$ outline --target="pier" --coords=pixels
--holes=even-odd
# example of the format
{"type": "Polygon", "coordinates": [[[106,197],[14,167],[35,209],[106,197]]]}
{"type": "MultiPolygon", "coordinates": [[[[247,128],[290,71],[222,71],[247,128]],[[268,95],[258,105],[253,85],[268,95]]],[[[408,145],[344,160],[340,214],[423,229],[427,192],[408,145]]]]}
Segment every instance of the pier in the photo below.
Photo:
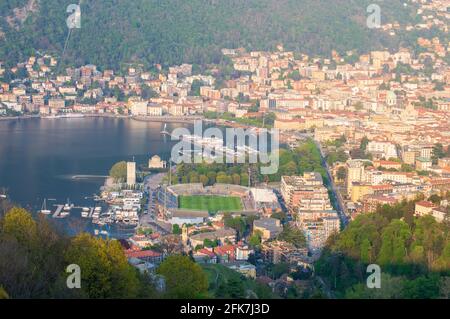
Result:
{"type": "Polygon", "coordinates": [[[64,218],[60,216],[61,212],[63,209],[64,205],[58,205],[56,206],[57,208],[55,212],[52,216],[54,218],[64,218]]]}

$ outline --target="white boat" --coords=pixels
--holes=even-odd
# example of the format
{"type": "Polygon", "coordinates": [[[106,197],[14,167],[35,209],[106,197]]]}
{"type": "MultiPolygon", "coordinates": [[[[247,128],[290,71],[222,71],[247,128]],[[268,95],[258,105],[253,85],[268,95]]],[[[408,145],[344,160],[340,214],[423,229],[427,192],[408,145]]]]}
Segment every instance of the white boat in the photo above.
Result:
{"type": "Polygon", "coordinates": [[[47,209],[46,204],[46,200],[45,198],[41,209],[39,212],[40,213],[46,215],[52,214],[51,213],[51,211],[47,209]]]}
{"type": "Polygon", "coordinates": [[[62,218],[66,217],[70,215],[70,212],[66,211],[64,211],[60,213],[60,217],[62,218]]]}
{"type": "Polygon", "coordinates": [[[95,207],[94,210],[94,212],[101,212],[102,208],[101,210],[101,207],[95,207]]]}
{"type": "Polygon", "coordinates": [[[105,230],[103,230],[99,232],[101,233],[99,234],[109,236],[109,232],[105,230]]]}

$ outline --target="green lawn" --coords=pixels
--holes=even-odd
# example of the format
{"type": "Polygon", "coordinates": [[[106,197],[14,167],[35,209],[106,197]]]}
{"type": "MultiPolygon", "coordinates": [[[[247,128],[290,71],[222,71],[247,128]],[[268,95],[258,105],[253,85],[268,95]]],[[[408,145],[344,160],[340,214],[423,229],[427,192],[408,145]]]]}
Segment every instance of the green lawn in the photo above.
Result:
{"type": "Polygon", "coordinates": [[[242,206],[241,199],[238,197],[214,196],[202,195],[204,196],[180,196],[179,202],[180,208],[184,209],[197,210],[206,210],[210,212],[225,211],[242,211],[242,206]]]}

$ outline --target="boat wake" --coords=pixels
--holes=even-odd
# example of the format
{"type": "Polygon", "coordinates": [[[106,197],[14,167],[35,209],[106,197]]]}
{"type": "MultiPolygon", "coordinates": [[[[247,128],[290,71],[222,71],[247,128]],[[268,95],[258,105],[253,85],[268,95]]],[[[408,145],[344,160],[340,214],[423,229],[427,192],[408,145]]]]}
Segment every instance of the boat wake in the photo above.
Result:
{"type": "Polygon", "coordinates": [[[84,181],[95,180],[104,179],[108,177],[109,176],[97,175],[61,175],[57,177],[64,179],[76,181],[84,181]]]}

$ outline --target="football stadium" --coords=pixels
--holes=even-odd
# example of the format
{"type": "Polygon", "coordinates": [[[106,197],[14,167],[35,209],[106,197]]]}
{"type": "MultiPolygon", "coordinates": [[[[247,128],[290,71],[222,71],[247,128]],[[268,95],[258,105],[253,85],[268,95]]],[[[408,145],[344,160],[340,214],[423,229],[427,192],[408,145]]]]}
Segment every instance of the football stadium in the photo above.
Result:
{"type": "Polygon", "coordinates": [[[205,187],[201,184],[179,184],[162,188],[158,193],[158,199],[161,204],[166,203],[166,208],[178,208],[188,210],[196,210],[207,211],[211,213],[224,212],[232,212],[254,210],[254,202],[249,188],[237,185],[223,184],[216,184],[212,186],[205,187]]]}

